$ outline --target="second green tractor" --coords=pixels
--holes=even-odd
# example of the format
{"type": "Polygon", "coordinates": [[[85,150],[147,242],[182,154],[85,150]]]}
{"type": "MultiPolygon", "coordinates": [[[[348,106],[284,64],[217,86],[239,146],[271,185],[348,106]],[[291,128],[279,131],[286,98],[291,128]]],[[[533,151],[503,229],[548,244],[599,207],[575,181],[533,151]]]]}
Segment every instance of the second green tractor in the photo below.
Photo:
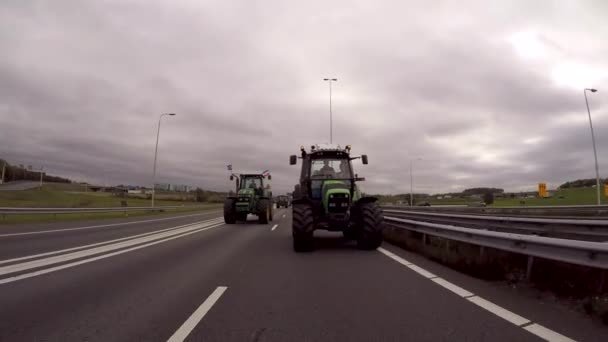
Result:
{"type": "Polygon", "coordinates": [[[230,179],[235,181],[236,187],[236,192],[229,194],[224,203],[224,221],[228,224],[233,224],[239,221],[243,222],[247,221],[247,214],[257,215],[259,224],[266,224],[273,220],[273,216],[272,193],[269,186],[264,183],[266,179],[270,180],[272,175],[266,174],[239,174],[241,175],[231,174],[230,179]]]}

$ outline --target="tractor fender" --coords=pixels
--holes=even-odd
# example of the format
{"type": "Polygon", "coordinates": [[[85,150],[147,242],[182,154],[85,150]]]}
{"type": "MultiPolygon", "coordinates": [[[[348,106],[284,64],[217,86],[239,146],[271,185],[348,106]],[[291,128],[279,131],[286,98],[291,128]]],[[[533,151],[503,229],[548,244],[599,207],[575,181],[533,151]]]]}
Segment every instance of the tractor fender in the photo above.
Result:
{"type": "Polygon", "coordinates": [[[311,200],[305,197],[306,198],[294,199],[291,202],[292,205],[301,204],[308,204],[312,205],[314,203],[311,200]]]}
{"type": "Polygon", "coordinates": [[[369,196],[365,196],[367,197],[363,197],[356,201],[355,204],[357,205],[365,203],[369,203],[376,202],[378,199],[375,197],[369,196]]]}

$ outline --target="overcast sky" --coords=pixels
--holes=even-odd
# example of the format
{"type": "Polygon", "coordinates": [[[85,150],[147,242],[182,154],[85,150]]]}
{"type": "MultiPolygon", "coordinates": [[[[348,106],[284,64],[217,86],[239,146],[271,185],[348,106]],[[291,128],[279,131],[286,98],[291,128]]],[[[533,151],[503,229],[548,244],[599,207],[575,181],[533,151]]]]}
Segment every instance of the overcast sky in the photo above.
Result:
{"type": "Polygon", "coordinates": [[[338,77],[333,89],[334,142],[353,145],[353,153],[368,153],[370,165],[354,164],[358,173],[368,179],[362,186],[366,192],[401,193],[409,191],[409,163],[414,160],[414,190],[420,192],[445,192],[480,186],[502,187],[508,190],[533,189],[540,180],[554,187],[567,180],[594,177],[592,148],[583,87],[598,87],[599,91],[590,95],[601,175],[608,175],[608,4],[604,1],[373,1],[228,1],[182,0],[162,1],[4,0],[0,2],[0,156],[15,164],[43,165],[50,173],[96,183],[150,184],[158,119],[162,112],[176,112],[177,117],[163,117],[158,154],[158,181],[198,186],[225,191],[230,186],[226,164],[233,163],[235,172],[272,170],[274,194],[292,190],[300,170],[288,165],[288,155],[297,153],[300,145],[329,142],[328,86],[323,77],[338,77]]]}

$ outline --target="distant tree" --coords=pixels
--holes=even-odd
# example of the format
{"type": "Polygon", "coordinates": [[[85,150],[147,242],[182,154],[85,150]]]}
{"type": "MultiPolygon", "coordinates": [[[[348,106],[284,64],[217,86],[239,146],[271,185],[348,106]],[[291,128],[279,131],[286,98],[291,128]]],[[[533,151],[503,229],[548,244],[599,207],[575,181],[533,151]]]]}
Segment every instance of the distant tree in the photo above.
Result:
{"type": "Polygon", "coordinates": [[[470,195],[474,195],[474,194],[478,195],[482,195],[488,192],[497,193],[503,193],[505,189],[498,188],[481,187],[477,188],[473,188],[465,189],[462,194],[470,195]]]}
{"type": "Polygon", "coordinates": [[[483,196],[483,200],[486,205],[490,205],[494,203],[494,196],[493,192],[486,192],[483,196]]]}
{"type": "Polygon", "coordinates": [[[208,195],[204,190],[198,187],[197,187],[195,191],[196,195],[196,201],[199,202],[205,202],[207,201],[209,196],[208,195]]]}

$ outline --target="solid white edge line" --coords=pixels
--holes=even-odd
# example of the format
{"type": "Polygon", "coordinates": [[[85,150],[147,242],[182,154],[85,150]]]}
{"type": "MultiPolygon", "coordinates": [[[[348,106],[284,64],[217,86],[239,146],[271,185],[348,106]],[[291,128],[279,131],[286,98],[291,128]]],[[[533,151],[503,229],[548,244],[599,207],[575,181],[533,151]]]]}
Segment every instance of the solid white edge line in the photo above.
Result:
{"type": "Polygon", "coordinates": [[[535,323],[528,326],[524,327],[524,329],[533,334],[547,341],[556,342],[574,342],[575,340],[569,338],[556,332],[546,328],[543,326],[535,323]]]}
{"type": "Polygon", "coordinates": [[[196,214],[192,214],[165,218],[136,221],[120,223],[109,224],[90,226],[71,228],[59,229],[42,231],[38,231],[17,233],[0,234],[0,237],[7,237],[28,235],[43,234],[59,232],[69,231],[90,229],[99,228],[110,227],[143,223],[160,221],[197,216],[214,213],[218,211],[208,211],[210,212],[196,214]]]}
{"type": "Polygon", "coordinates": [[[196,326],[204,317],[227,289],[227,286],[218,286],[207,298],[191,315],[179,328],[166,342],[183,342],[196,326]]]}
{"type": "Polygon", "coordinates": [[[445,279],[441,278],[437,277],[439,278],[435,278],[431,279],[432,281],[458,295],[461,297],[469,297],[474,295],[474,294],[452,283],[445,280],[445,279]]]}
{"type": "Polygon", "coordinates": [[[278,226],[278,224],[275,224],[271,229],[271,231],[274,231],[278,226]]]}
{"type": "Polygon", "coordinates": [[[429,279],[432,278],[438,277],[437,276],[430,272],[414,264],[409,264],[411,265],[407,265],[407,267],[418,273],[424,277],[429,278],[429,279]]]}
{"type": "Polygon", "coordinates": [[[379,251],[384,254],[388,257],[400,263],[405,266],[413,265],[412,264],[412,263],[402,258],[387,250],[383,248],[378,248],[378,252],[379,251]]]}
{"type": "Polygon", "coordinates": [[[436,276],[422,268],[411,263],[391,252],[383,248],[378,248],[377,250],[388,257],[413,270],[443,287],[484,309],[509,322],[520,327],[537,336],[548,341],[563,342],[570,342],[574,340],[536,323],[533,323],[529,320],[487,300],[472,293],[442,278],[436,276]],[[529,325],[522,327],[528,323],[529,325]]]}
{"type": "Polygon", "coordinates": [[[59,254],[66,252],[74,251],[88,248],[112,243],[136,238],[155,234],[171,230],[175,230],[181,228],[198,224],[203,224],[217,220],[222,219],[218,217],[219,218],[208,219],[210,220],[196,222],[184,225],[177,226],[154,231],[125,237],[86,245],[78,246],[60,250],[53,251],[37,254],[21,257],[11,259],[1,260],[0,265],[12,262],[24,260],[33,259],[40,257],[52,255],[59,254]]]}
{"type": "Polygon", "coordinates": [[[158,240],[150,243],[114,252],[75,262],[54,267],[20,275],[2,279],[0,279],[0,284],[8,283],[49,273],[91,262],[117,255],[123,254],[128,252],[133,251],[154,245],[175,239],[183,237],[213,228],[221,227],[225,224],[221,223],[216,225],[176,235],[170,237],[162,240],[158,240]]]}
{"type": "Polygon", "coordinates": [[[474,297],[467,298],[467,300],[492,313],[515,325],[520,326],[531,322],[529,320],[510,311],[487,300],[481,297],[473,296],[474,297]]]}

